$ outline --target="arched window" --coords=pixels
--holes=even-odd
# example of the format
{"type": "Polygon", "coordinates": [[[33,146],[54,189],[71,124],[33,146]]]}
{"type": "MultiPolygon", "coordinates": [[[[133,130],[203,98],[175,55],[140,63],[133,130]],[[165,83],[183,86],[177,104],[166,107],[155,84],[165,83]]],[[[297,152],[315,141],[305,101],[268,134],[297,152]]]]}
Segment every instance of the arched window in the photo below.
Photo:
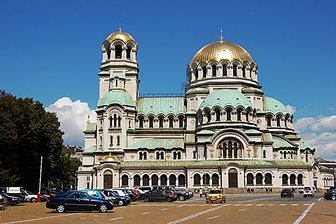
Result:
{"type": "Polygon", "coordinates": [[[212,76],[215,77],[216,77],[216,65],[212,65],[212,76]]]}
{"type": "Polygon", "coordinates": [[[250,174],[247,174],[247,185],[253,185],[254,177],[252,173],[248,173],[250,174]]]}
{"type": "Polygon", "coordinates": [[[306,162],[309,162],[308,150],[307,152],[306,150],[305,154],[305,158],[306,162]]]}
{"type": "Polygon", "coordinates": [[[287,159],[287,152],[285,150],[283,154],[284,154],[284,159],[287,159]]]}
{"type": "Polygon", "coordinates": [[[268,127],[269,127],[273,126],[271,124],[271,116],[268,115],[266,118],[266,122],[268,127]]]}
{"type": "Polygon", "coordinates": [[[219,186],[219,178],[218,173],[217,175],[216,173],[212,175],[212,186],[219,186]]]}
{"type": "Polygon", "coordinates": [[[178,186],[185,186],[186,181],[185,180],[185,176],[182,174],[181,173],[178,177],[178,186]]]}
{"type": "Polygon", "coordinates": [[[111,128],[112,127],[112,123],[113,119],[111,115],[109,118],[109,127],[111,128]]]}
{"type": "Polygon", "coordinates": [[[183,128],[184,127],[184,123],[183,125],[184,122],[184,120],[183,116],[180,116],[179,119],[179,128],[183,128]]]}
{"type": "Polygon", "coordinates": [[[160,184],[163,185],[167,185],[167,176],[163,174],[163,175],[160,176],[160,184]]]}
{"type": "Polygon", "coordinates": [[[302,186],[303,184],[303,176],[304,175],[300,174],[298,176],[298,185],[302,186]]]}
{"type": "Polygon", "coordinates": [[[110,136],[110,146],[113,146],[113,136],[110,136]]]}
{"type": "Polygon", "coordinates": [[[100,147],[102,147],[103,139],[101,135],[100,138],[100,147]]]}
{"type": "Polygon", "coordinates": [[[115,50],[115,58],[121,58],[122,56],[122,46],[120,45],[116,45],[115,50]]]}
{"type": "Polygon", "coordinates": [[[227,65],[225,64],[223,64],[223,76],[227,76],[227,65]]]}
{"type": "Polygon", "coordinates": [[[161,115],[159,118],[159,128],[163,128],[163,118],[161,115]]]}
{"type": "Polygon", "coordinates": [[[208,185],[206,186],[210,185],[210,178],[209,174],[203,174],[203,185],[208,185]]]}
{"type": "Polygon", "coordinates": [[[195,174],[193,180],[194,178],[194,186],[200,186],[201,184],[201,178],[199,174],[195,174]]]}
{"type": "Polygon", "coordinates": [[[130,59],[131,52],[131,48],[132,47],[128,46],[126,51],[126,55],[127,59],[130,59]]]}
{"type": "Polygon", "coordinates": [[[129,186],[128,183],[128,176],[127,175],[123,175],[122,178],[122,187],[128,187],[129,186]]]}
{"type": "Polygon", "coordinates": [[[266,158],[266,150],[263,150],[263,158],[266,158]]]}
{"type": "Polygon", "coordinates": [[[231,121],[231,111],[233,110],[229,109],[226,109],[226,113],[227,121],[231,121]]]}
{"type": "Polygon", "coordinates": [[[290,177],[290,185],[292,186],[296,185],[295,182],[296,178],[295,174],[291,174],[290,177]]]}
{"type": "Polygon", "coordinates": [[[234,64],[233,67],[233,76],[237,77],[237,65],[234,64]]]}
{"type": "Polygon", "coordinates": [[[140,176],[139,175],[135,175],[133,178],[134,182],[134,186],[140,186],[140,176]]]}
{"type": "Polygon", "coordinates": [[[156,159],[159,160],[164,160],[164,152],[162,151],[156,151],[156,159]]]}
{"type": "Polygon", "coordinates": [[[119,87],[118,86],[119,79],[117,78],[115,78],[115,87],[119,87]]]}
{"type": "Polygon", "coordinates": [[[220,110],[218,109],[215,110],[216,117],[216,121],[220,121],[220,110]]]}
{"type": "Polygon", "coordinates": [[[242,111],[241,109],[237,109],[237,121],[241,121],[241,117],[242,111]]]}
{"type": "Polygon", "coordinates": [[[121,118],[122,117],[118,116],[118,127],[121,127],[121,118]]]}
{"type": "Polygon", "coordinates": [[[246,69],[245,65],[243,65],[242,69],[242,73],[243,77],[246,77],[245,69],[246,69]]]}
{"type": "Polygon", "coordinates": [[[149,177],[146,173],[145,176],[144,174],[142,178],[143,184],[143,186],[149,186],[149,177]]]}
{"type": "Polygon", "coordinates": [[[277,123],[277,127],[280,127],[281,125],[281,117],[279,116],[276,117],[277,123]]]}
{"type": "Polygon", "coordinates": [[[176,176],[172,174],[172,175],[169,176],[169,185],[174,186],[176,186],[176,176]]]}
{"type": "Polygon", "coordinates": [[[199,79],[198,78],[198,68],[196,67],[194,71],[195,76],[195,80],[199,79]]]}
{"type": "Polygon", "coordinates": [[[139,117],[139,128],[143,128],[144,118],[143,117],[139,117]]]}
{"type": "Polygon", "coordinates": [[[250,110],[246,110],[246,115],[245,113],[246,117],[246,121],[249,122],[249,118],[250,110]]]}
{"type": "Polygon", "coordinates": [[[262,180],[263,182],[263,177],[261,173],[258,173],[256,176],[256,185],[263,185],[262,180]]]}
{"type": "Polygon", "coordinates": [[[151,180],[152,178],[152,186],[156,186],[159,185],[158,182],[158,177],[155,173],[154,176],[153,174],[151,180]]]}
{"type": "Polygon", "coordinates": [[[112,116],[114,117],[113,120],[113,126],[116,127],[117,125],[117,115],[115,114],[112,116]]]}
{"type": "Polygon", "coordinates": [[[117,136],[117,146],[121,145],[120,144],[120,136],[117,136]]]}
{"type": "Polygon", "coordinates": [[[153,128],[154,118],[152,116],[148,118],[149,120],[149,128],[153,128]]]}
{"type": "Polygon", "coordinates": [[[171,116],[169,118],[169,128],[173,128],[173,124],[174,118],[175,117],[171,116]]]}
{"type": "Polygon", "coordinates": [[[208,124],[211,120],[211,115],[209,110],[207,110],[206,109],[205,114],[207,118],[207,122],[208,124]]]}
{"type": "Polygon", "coordinates": [[[203,78],[206,78],[207,72],[206,66],[203,66],[202,69],[203,74],[203,78]]]}
{"type": "Polygon", "coordinates": [[[282,177],[282,185],[288,185],[288,175],[287,174],[283,174],[282,177]]]}
{"type": "Polygon", "coordinates": [[[272,185],[272,175],[270,173],[266,173],[265,176],[265,185],[270,185],[268,186],[272,185]]]}

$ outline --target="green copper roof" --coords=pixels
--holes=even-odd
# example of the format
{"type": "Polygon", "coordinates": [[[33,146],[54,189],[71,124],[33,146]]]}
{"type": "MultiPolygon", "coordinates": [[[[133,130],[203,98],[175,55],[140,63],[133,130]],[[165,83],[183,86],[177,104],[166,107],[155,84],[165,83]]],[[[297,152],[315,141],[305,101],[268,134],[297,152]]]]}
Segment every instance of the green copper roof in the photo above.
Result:
{"type": "Polygon", "coordinates": [[[112,73],[110,77],[111,78],[121,78],[125,79],[125,74],[123,73],[112,73]]]}
{"type": "Polygon", "coordinates": [[[120,168],[145,168],[154,167],[158,168],[169,167],[169,168],[176,167],[210,167],[227,166],[231,164],[235,164],[239,166],[247,166],[247,168],[260,167],[276,167],[280,168],[291,167],[308,167],[312,164],[298,161],[272,161],[262,160],[250,159],[248,160],[216,160],[184,161],[183,160],[179,161],[174,160],[162,161],[144,160],[146,161],[125,161],[121,162],[118,166],[120,168]]]}
{"type": "Polygon", "coordinates": [[[304,149],[308,148],[312,149],[311,145],[309,143],[302,139],[300,139],[299,145],[300,149],[304,149]]]}
{"type": "Polygon", "coordinates": [[[258,93],[263,94],[263,91],[261,89],[252,87],[246,87],[242,89],[242,93],[258,93]]]}
{"type": "Polygon", "coordinates": [[[202,130],[196,133],[199,135],[205,135],[214,134],[215,132],[211,130],[202,130]]]}
{"type": "Polygon", "coordinates": [[[287,109],[282,103],[277,100],[273,98],[264,96],[263,99],[264,99],[264,103],[263,108],[265,112],[270,112],[274,114],[281,113],[285,114],[289,113],[287,109]]]}
{"type": "Polygon", "coordinates": [[[142,140],[133,144],[128,147],[128,149],[132,149],[145,148],[150,149],[163,148],[167,149],[178,148],[184,148],[184,139],[177,139],[171,138],[169,139],[148,139],[142,140]]]}
{"type": "Polygon", "coordinates": [[[85,149],[83,153],[84,154],[90,154],[96,151],[97,149],[96,145],[85,149]]]}
{"type": "Polygon", "coordinates": [[[210,108],[210,109],[216,106],[219,106],[223,108],[226,106],[234,106],[232,107],[242,106],[246,108],[248,107],[252,107],[252,105],[246,96],[244,95],[240,92],[236,90],[232,90],[224,89],[222,90],[216,90],[209,94],[200,105],[200,109],[204,109],[206,107],[210,108]]]}
{"type": "Polygon", "coordinates": [[[273,148],[291,148],[296,147],[296,146],[288,141],[287,141],[284,139],[277,136],[273,136],[273,148]]]}
{"type": "Polygon", "coordinates": [[[186,95],[193,94],[208,94],[209,92],[210,91],[206,88],[202,88],[198,87],[199,88],[194,88],[190,89],[185,93],[186,95]]]}
{"type": "Polygon", "coordinates": [[[87,122],[86,125],[86,130],[83,132],[88,133],[94,133],[96,131],[97,125],[98,124],[94,123],[87,122]]]}
{"type": "Polygon", "coordinates": [[[176,115],[185,112],[184,99],[183,97],[144,97],[138,99],[137,106],[138,113],[146,115],[151,114],[157,115],[161,114],[165,115],[172,114],[176,115]]]}
{"type": "Polygon", "coordinates": [[[99,99],[97,107],[108,106],[114,104],[118,104],[124,106],[135,106],[135,104],[132,100],[131,96],[126,91],[122,90],[113,90],[108,92],[100,99],[99,99]]]}

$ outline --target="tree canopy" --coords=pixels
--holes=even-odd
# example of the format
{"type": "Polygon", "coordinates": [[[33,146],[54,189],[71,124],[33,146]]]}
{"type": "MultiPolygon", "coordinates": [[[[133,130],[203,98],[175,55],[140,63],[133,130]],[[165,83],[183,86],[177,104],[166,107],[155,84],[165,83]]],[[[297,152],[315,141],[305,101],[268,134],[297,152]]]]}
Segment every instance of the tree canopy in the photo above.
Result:
{"type": "Polygon", "coordinates": [[[42,184],[46,186],[51,182],[56,183],[62,183],[63,187],[74,183],[74,176],[79,164],[79,161],[72,160],[69,153],[64,150],[62,137],[63,133],[60,129],[60,124],[55,113],[46,112],[41,102],[28,98],[18,98],[4,91],[0,91],[0,186],[21,186],[31,190],[37,190],[39,181],[40,156],[43,156],[43,161],[42,184]]]}

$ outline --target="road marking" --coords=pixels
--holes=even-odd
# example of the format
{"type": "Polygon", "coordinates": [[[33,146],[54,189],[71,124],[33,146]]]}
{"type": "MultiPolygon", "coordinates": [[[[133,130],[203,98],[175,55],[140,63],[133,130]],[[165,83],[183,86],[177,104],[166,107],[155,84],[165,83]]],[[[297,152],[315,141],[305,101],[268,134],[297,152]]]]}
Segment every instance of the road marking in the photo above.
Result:
{"type": "Polygon", "coordinates": [[[113,221],[118,220],[124,218],[122,217],[117,217],[115,218],[109,219],[109,221],[113,221]]]}
{"type": "Polygon", "coordinates": [[[243,204],[235,204],[232,206],[241,206],[243,204]]]}
{"type": "Polygon", "coordinates": [[[274,206],[274,204],[267,204],[267,206],[274,206]]]}
{"type": "Polygon", "coordinates": [[[182,205],[177,206],[178,208],[186,206],[186,204],[180,204],[182,205]]]}
{"type": "Polygon", "coordinates": [[[140,213],[144,215],[149,214],[149,212],[148,212],[143,212],[145,213],[140,213]]]}
{"type": "Polygon", "coordinates": [[[303,205],[309,206],[311,204],[305,204],[303,205]]]}
{"type": "Polygon", "coordinates": [[[323,198],[324,197],[320,198],[319,197],[318,201],[321,201],[323,198]]]}
{"type": "Polygon", "coordinates": [[[216,216],[215,216],[207,218],[207,220],[212,220],[210,219],[218,218],[220,216],[218,215],[216,216]]]}
{"type": "Polygon", "coordinates": [[[238,211],[242,212],[240,211],[245,211],[247,209],[242,209],[238,211]]]}
{"type": "Polygon", "coordinates": [[[202,207],[207,206],[207,204],[206,204],[201,204],[203,205],[198,205],[202,207]]]}
{"type": "Polygon", "coordinates": [[[214,206],[219,206],[219,204],[214,204],[210,206],[216,207],[214,206]]]}
{"type": "Polygon", "coordinates": [[[15,221],[11,222],[4,223],[2,224],[7,224],[22,223],[35,221],[47,219],[54,218],[64,217],[69,216],[83,214],[81,213],[73,213],[71,214],[59,215],[44,217],[32,219],[26,220],[15,221]]]}
{"type": "Polygon", "coordinates": [[[244,207],[248,207],[254,205],[252,204],[245,204],[244,207]]]}
{"type": "Polygon", "coordinates": [[[170,224],[175,224],[183,222],[194,218],[200,216],[204,214],[218,209],[224,207],[222,206],[218,206],[207,210],[202,211],[186,217],[167,223],[170,224]]]}
{"type": "Polygon", "coordinates": [[[161,210],[163,211],[169,209],[167,208],[162,208],[161,210]]]}
{"type": "Polygon", "coordinates": [[[292,204],[292,206],[298,206],[298,204],[292,204]]]}
{"type": "Polygon", "coordinates": [[[263,206],[265,204],[258,204],[255,206],[260,207],[258,206],[263,206]]]}
{"type": "Polygon", "coordinates": [[[299,224],[304,218],[308,213],[314,205],[316,203],[312,203],[301,215],[293,224],[299,224]]]}
{"type": "Polygon", "coordinates": [[[280,206],[287,206],[287,204],[280,204],[280,206]]]}

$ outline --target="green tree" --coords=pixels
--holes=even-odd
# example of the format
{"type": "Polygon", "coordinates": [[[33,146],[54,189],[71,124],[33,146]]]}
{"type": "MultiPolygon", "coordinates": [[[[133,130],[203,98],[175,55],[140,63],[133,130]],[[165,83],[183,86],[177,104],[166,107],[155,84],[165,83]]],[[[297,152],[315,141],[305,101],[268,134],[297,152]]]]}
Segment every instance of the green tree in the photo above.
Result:
{"type": "Polygon", "coordinates": [[[40,161],[40,157],[43,156],[43,185],[47,185],[48,180],[54,181],[58,180],[66,184],[72,183],[74,176],[77,162],[71,160],[70,156],[63,148],[62,132],[56,114],[45,111],[44,107],[41,103],[30,98],[18,98],[4,91],[0,91],[0,186],[22,186],[32,190],[38,190],[38,185],[40,161]]]}

